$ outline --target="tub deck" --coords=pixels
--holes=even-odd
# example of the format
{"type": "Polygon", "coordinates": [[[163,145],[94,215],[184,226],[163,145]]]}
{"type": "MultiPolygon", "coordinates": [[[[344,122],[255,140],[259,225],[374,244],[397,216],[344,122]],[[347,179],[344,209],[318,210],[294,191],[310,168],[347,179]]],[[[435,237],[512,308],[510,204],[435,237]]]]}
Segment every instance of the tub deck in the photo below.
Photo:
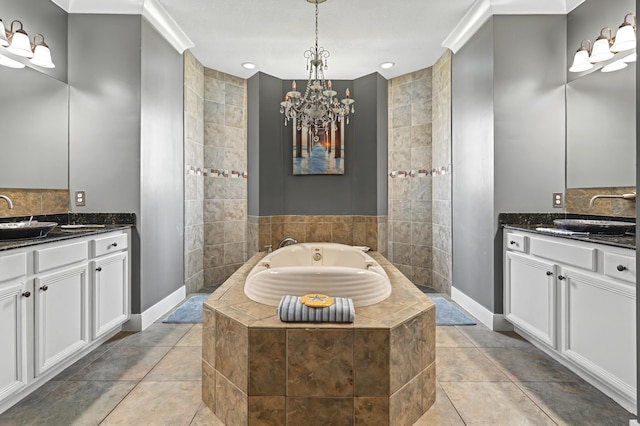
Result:
{"type": "Polygon", "coordinates": [[[284,323],[278,319],[275,307],[254,302],[244,294],[244,282],[249,272],[266,254],[258,253],[249,260],[205,301],[203,328],[203,401],[226,424],[253,424],[258,423],[299,425],[354,424],[412,424],[435,402],[435,304],[398,271],[386,258],[375,252],[370,254],[385,270],[391,281],[392,293],[387,299],[374,305],[357,308],[355,323],[284,323]]]}

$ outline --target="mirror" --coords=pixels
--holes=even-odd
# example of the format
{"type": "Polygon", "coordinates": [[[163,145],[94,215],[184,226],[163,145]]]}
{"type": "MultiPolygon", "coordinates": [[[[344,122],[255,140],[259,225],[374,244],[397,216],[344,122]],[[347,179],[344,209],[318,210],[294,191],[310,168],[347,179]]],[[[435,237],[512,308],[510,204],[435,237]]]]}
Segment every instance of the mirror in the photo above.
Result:
{"type": "Polygon", "coordinates": [[[0,92],[0,156],[3,160],[0,169],[0,187],[5,188],[40,189],[68,189],[68,88],[67,84],[31,68],[15,69],[0,66],[0,79],[3,83],[0,92]]]}
{"type": "Polygon", "coordinates": [[[596,71],[569,82],[566,86],[567,117],[566,164],[566,188],[625,187],[635,187],[636,149],[636,63],[631,63],[624,69],[608,73],[596,71]]]}

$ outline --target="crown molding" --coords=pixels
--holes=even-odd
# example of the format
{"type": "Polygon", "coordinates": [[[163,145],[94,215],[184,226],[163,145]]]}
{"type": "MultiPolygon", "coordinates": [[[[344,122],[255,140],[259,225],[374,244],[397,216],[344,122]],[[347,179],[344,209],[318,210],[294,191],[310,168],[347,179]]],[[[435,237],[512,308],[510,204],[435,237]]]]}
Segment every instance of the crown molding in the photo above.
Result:
{"type": "Polygon", "coordinates": [[[187,49],[194,47],[194,44],[191,40],[164,8],[157,0],[145,0],[144,3],[142,14],[157,31],[181,54],[187,49]]]}
{"type": "Polygon", "coordinates": [[[443,42],[442,46],[451,50],[454,54],[458,52],[492,15],[491,0],[477,0],[472,6],[454,28],[443,42]]]}

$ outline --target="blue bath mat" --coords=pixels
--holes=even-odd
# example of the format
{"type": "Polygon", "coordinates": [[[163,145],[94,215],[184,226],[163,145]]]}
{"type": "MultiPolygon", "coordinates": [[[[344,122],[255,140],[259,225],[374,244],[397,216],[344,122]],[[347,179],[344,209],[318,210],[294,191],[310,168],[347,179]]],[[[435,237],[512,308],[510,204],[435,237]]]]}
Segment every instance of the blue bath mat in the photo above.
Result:
{"type": "Polygon", "coordinates": [[[463,313],[446,299],[442,297],[434,296],[429,296],[436,305],[436,325],[439,326],[464,325],[476,325],[476,322],[463,313]]]}
{"type": "Polygon", "coordinates": [[[203,302],[210,294],[191,296],[189,299],[177,308],[161,322],[165,323],[201,323],[203,318],[203,302]]]}

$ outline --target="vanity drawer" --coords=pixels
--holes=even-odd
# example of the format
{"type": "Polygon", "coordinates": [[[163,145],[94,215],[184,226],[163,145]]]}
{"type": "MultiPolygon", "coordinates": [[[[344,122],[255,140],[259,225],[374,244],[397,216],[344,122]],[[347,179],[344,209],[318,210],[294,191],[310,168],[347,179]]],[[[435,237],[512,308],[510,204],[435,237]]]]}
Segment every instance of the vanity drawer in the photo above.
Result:
{"type": "Polygon", "coordinates": [[[92,253],[93,257],[96,257],[124,250],[128,248],[128,241],[127,234],[119,234],[115,235],[112,235],[105,237],[92,240],[92,253]]]}
{"type": "Polygon", "coordinates": [[[36,250],[34,252],[34,267],[36,273],[80,262],[88,259],[88,243],[84,241],[76,243],[44,249],[36,250]]]}
{"type": "Polygon", "coordinates": [[[594,248],[572,245],[554,241],[532,237],[530,240],[530,253],[533,255],[569,265],[578,267],[592,271],[596,271],[597,261],[597,250],[594,248]]]}
{"type": "Polygon", "coordinates": [[[5,256],[0,257],[0,282],[9,280],[20,277],[26,275],[27,271],[27,253],[19,253],[16,254],[5,256]]]}
{"type": "Polygon", "coordinates": [[[506,248],[512,251],[522,252],[527,253],[527,245],[528,237],[512,233],[507,233],[506,238],[506,248]]]}
{"type": "Polygon", "coordinates": [[[636,280],[636,266],[635,257],[620,255],[619,254],[605,253],[604,256],[604,274],[611,277],[633,283],[635,284],[636,280]]]}

